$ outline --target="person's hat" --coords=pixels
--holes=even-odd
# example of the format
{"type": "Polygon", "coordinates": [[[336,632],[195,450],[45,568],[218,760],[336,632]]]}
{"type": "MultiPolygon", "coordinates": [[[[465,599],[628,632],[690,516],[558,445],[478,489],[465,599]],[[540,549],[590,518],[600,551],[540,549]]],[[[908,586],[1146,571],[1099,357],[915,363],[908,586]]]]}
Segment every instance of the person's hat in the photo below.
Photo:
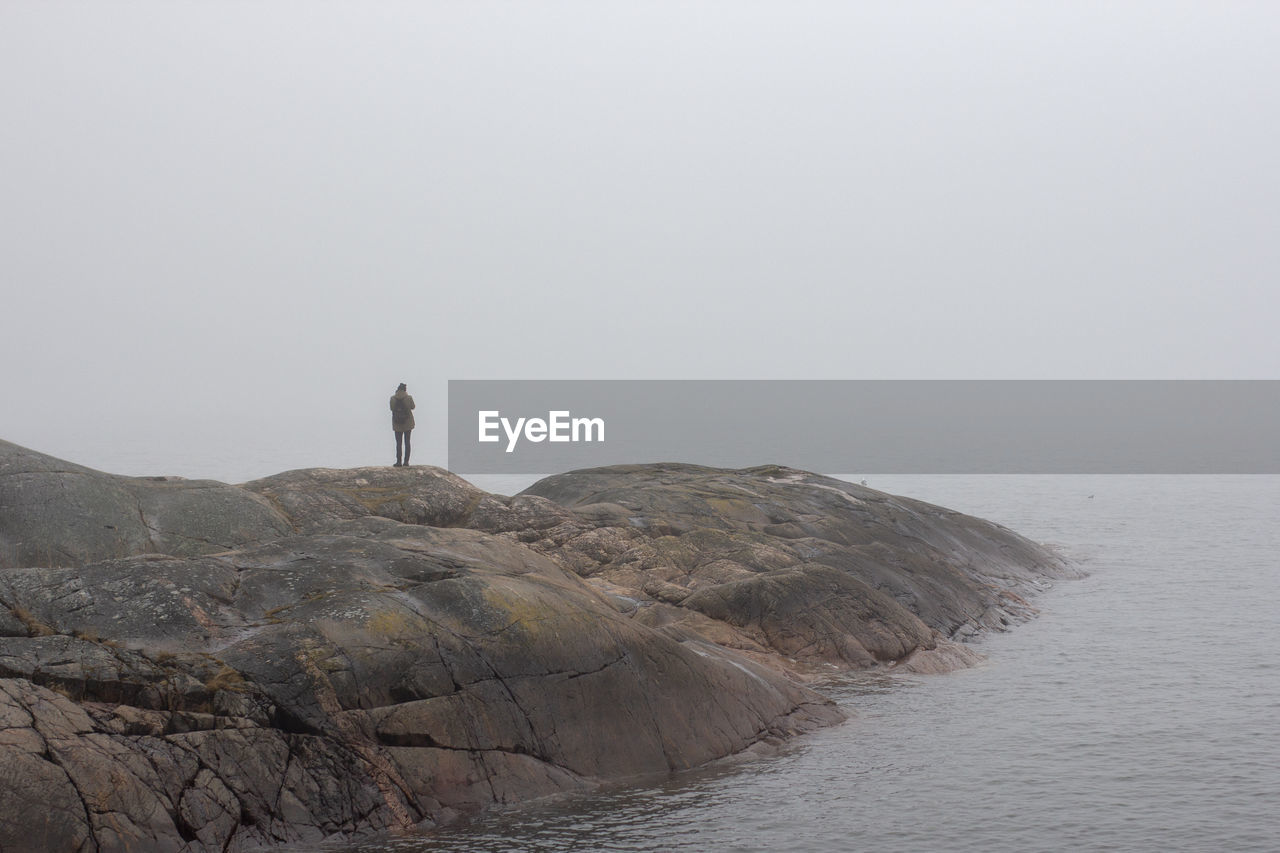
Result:
{"type": "Polygon", "coordinates": [[[405,390],[407,389],[407,385],[403,382],[398,385],[398,390],[405,390]]]}

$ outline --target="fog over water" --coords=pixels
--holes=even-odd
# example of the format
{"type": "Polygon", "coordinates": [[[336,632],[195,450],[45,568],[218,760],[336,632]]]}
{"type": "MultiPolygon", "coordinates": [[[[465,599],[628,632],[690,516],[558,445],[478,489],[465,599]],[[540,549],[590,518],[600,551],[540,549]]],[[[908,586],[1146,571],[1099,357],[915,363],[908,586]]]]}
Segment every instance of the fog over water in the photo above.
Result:
{"type": "MultiPolygon", "coordinates": [[[[758,2],[640,2],[204,3],[5,0],[0,14],[0,438],[106,471],[242,481],[297,467],[389,464],[394,458],[386,399],[404,381],[418,402],[414,462],[444,464],[447,379],[952,379],[1280,379],[1275,319],[1280,313],[1280,5],[1261,2],[758,2]]],[[[1045,595],[1039,620],[988,641],[989,666],[933,680],[851,680],[830,689],[861,716],[774,759],[563,808],[502,815],[434,841],[431,849],[508,850],[512,836],[553,849],[844,849],[857,837],[870,849],[1277,849],[1276,642],[1276,478],[1023,478],[870,483],[987,516],[1088,559],[1092,576],[1045,595]]]]}
{"type": "MultiPolygon", "coordinates": [[[[212,2],[4,0],[0,19],[0,439],[113,473],[182,475],[239,482],[293,468],[390,464],[394,456],[386,398],[404,381],[417,401],[414,463],[445,464],[445,392],[448,379],[1278,379],[1280,297],[1280,4],[1246,0],[785,2],[710,0],[703,2],[212,2]]],[[[984,642],[988,665],[938,678],[851,677],[825,686],[858,716],[768,757],[584,799],[499,813],[430,837],[364,845],[360,851],[493,850],[1105,850],[1280,850],[1280,681],[1275,639],[1280,588],[1280,477],[872,477],[872,486],[956,507],[1062,546],[1092,573],[1043,595],[1039,619],[984,642]]],[[[524,484],[496,476],[478,484],[507,493],[524,484]]]]}
{"type": "Polygon", "coordinates": [[[245,479],[293,467],[390,462],[386,398],[402,380],[418,398],[417,462],[444,462],[444,386],[448,378],[1267,378],[1280,375],[1273,325],[1280,268],[1280,99],[1280,12],[1274,4],[1246,2],[601,3],[80,3],[15,0],[0,5],[0,157],[7,166],[0,195],[0,363],[0,437],[99,468],[127,458],[126,472],[245,479]]]}

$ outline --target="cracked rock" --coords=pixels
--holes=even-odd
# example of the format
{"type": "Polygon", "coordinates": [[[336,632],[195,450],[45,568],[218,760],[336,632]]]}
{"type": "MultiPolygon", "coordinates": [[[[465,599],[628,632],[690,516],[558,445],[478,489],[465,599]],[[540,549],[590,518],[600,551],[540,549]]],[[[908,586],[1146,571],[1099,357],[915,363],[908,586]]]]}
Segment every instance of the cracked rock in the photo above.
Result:
{"type": "Polygon", "coordinates": [[[548,478],[515,498],[488,494],[446,471],[429,467],[297,470],[237,487],[205,481],[110,476],[0,441],[0,848],[78,851],[230,851],[440,825],[475,811],[646,774],[681,770],[842,720],[843,712],[804,684],[805,667],[903,665],[938,668],[963,659],[950,639],[1028,615],[1027,595],[1068,570],[1055,556],[1001,527],[925,504],[778,466],[736,472],[670,464],[597,469],[548,478]]]}

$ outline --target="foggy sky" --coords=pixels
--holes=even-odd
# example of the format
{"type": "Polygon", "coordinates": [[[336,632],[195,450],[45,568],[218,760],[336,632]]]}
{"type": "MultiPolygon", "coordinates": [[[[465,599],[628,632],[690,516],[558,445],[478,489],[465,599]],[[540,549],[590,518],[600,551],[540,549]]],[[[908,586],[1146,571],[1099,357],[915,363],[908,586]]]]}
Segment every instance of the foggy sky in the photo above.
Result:
{"type": "Polygon", "coordinates": [[[857,3],[751,2],[91,3],[8,0],[0,6],[0,273],[3,290],[0,438],[113,471],[243,479],[293,467],[390,463],[388,396],[402,380],[419,401],[416,462],[443,463],[447,378],[1280,378],[1276,325],[1280,263],[1280,10],[1274,3],[857,3]]]}

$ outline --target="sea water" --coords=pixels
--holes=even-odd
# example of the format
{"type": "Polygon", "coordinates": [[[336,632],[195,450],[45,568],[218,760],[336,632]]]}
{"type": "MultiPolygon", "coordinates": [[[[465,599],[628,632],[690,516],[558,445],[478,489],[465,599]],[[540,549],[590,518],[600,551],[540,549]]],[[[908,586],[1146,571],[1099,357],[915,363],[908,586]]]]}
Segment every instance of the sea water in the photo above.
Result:
{"type": "MultiPolygon", "coordinates": [[[[1280,476],[1018,476],[870,476],[868,485],[989,518],[1058,550],[1090,574],[1083,580],[1062,581],[1035,599],[1039,617],[976,642],[987,661],[975,669],[928,677],[876,672],[849,675],[816,685],[851,713],[851,721],[795,740],[770,756],[737,759],[656,781],[490,812],[466,822],[417,836],[326,847],[351,853],[426,853],[430,851],[1102,851],[1280,851],[1280,476]]],[[[118,473],[166,473],[236,482],[307,464],[307,453],[195,454],[184,467],[156,465],[147,448],[114,448],[76,461],[118,473]]],[[[480,487],[508,495],[529,484],[531,478],[475,478],[480,487]]]]}
{"type": "Polygon", "coordinates": [[[1090,574],[1083,580],[1061,581],[1036,599],[1039,617],[976,642],[987,661],[975,668],[933,677],[871,672],[832,679],[818,686],[851,713],[850,722],[794,740],[776,754],[732,761],[656,781],[498,811],[421,836],[332,847],[364,853],[447,851],[1055,851],[1059,850],[1280,851],[1280,476],[916,476],[869,478],[869,485],[989,518],[1056,548],[1090,574]]]}

